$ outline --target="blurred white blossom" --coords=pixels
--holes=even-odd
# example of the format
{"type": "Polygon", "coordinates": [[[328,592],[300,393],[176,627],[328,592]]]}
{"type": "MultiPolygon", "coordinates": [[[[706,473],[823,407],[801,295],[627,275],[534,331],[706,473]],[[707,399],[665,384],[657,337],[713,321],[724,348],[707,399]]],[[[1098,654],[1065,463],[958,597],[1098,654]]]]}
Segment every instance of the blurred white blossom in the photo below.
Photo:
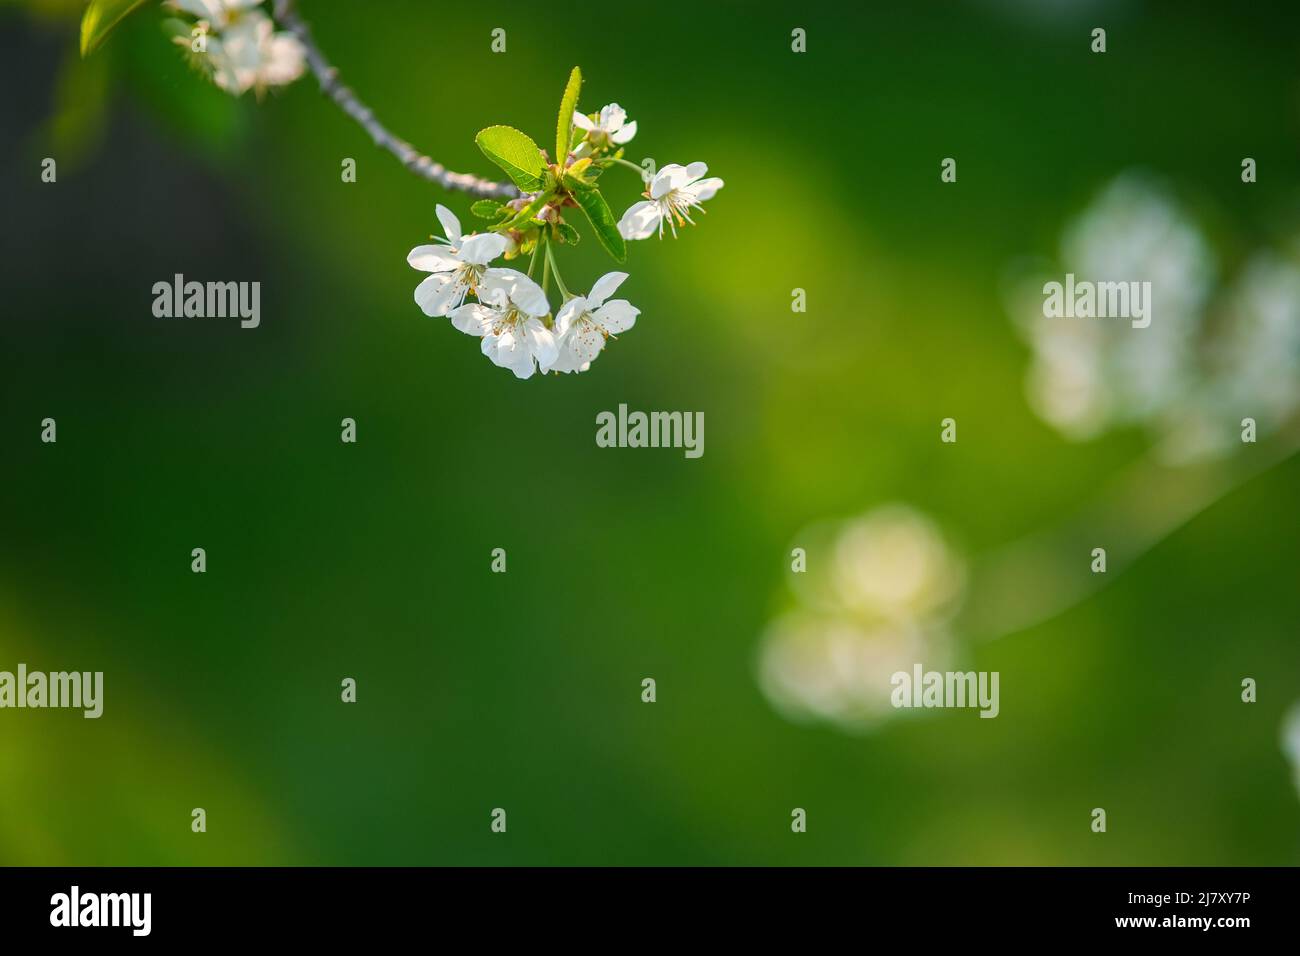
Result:
{"type": "Polygon", "coordinates": [[[1300,701],[1290,707],[1283,719],[1281,730],[1281,747],[1291,767],[1293,781],[1297,789],[1297,793],[1300,794],[1300,701]]]}
{"type": "Polygon", "coordinates": [[[890,703],[891,675],[921,662],[928,668],[943,667],[951,654],[946,622],[961,600],[966,576],[964,563],[951,549],[933,522],[912,508],[897,504],[884,506],[832,527],[808,529],[799,539],[815,545],[807,572],[792,574],[799,598],[798,606],[776,620],[766,631],[759,648],[758,674],[760,686],[773,705],[788,717],[824,719],[847,729],[864,730],[899,713],[890,703]]]}
{"type": "MultiPolygon", "coordinates": [[[[293,34],[276,30],[273,21],[261,7],[261,0],[171,0],[171,6],[178,11],[195,17],[206,34],[202,50],[191,50],[191,60],[207,71],[218,87],[234,95],[240,95],[250,90],[261,92],[269,88],[287,85],[301,76],[306,68],[305,49],[293,34]]],[[[191,37],[178,36],[176,42],[190,48],[191,37]]]]}
{"type": "Polygon", "coordinates": [[[1255,418],[1263,435],[1300,409],[1300,269],[1275,252],[1257,252],[1226,288],[1218,283],[1219,266],[1206,238],[1171,192],[1146,175],[1129,173],[1110,184],[1084,212],[1063,231],[1060,262],[1017,285],[1009,306],[1034,351],[1025,386],[1031,408],[1071,440],[1089,440],[1118,425],[1140,424],[1152,432],[1163,460],[1181,463],[1240,447],[1238,427],[1242,417],[1255,418]],[[1111,319],[1045,317],[1041,281],[1065,273],[1095,282],[1150,281],[1152,318],[1149,327],[1137,329],[1111,319]]]}
{"type": "Polygon", "coordinates": [[[764,637],[759,660],[759,685],[772,704],[789,719],[799,720],[812,718],[828,721],[852,729],[865,729],[898,713],[890,704],[891,676],[898,671],[910,672],[918,660],[940,667],[947,659],[945,642],[902,623],[863,625],[848,617],[826,617],[798,612],[774,622],[764,637]]]}
{"type": "Polygon", "coordinates": [[[264,0],[170,0],[166,5],[179,12],[187,13],[198,20],[205,21],[212,30],[222,31],[243,11],[260,5],[264,0]]]}
{"type": "Polygon", "coordinates": [[[1300,266],[1273,252],[1265,250],[1249,260],[1219,313],[1220,328],[1207,347],[1205,380],[1186,409],[1168,423],[1169,431],[1162,448],[1166,460],[1180,461],[1222,454],[1240,446],[1237,424],[1245,417],[1255,418],[1260,434],[1267,435],[1300,412],[1300,266]]]}
{"type": "Polygon", "coordinates": [[[955,598],[963,586],[963,570],[932,522],[914,510],[900,505],[892,505],[877,509],[846,524],[840,532],[834,548],[832,570],[834,586],[843,605],[859,612],[892,620],[916,620],[936,613],[955,598]]]}
{"type": "Polygon", "coordinates": [[[1045,317],[1041,295],[1026,295],[1018,305],[1034,355],[1027,382],[1029,402],[1039,415],[1073,440],[1088,439],[1117,424],[1146,420],[1179,402],[1192,385],[1190,358],[1201,309],[1209,289],[1214,264],[1201,234],[1166,192],[1144,177],[1129,174],[1112,183],[1064,232],[1059,273],[1073,273],[1092,282],[1150,281],[1154,318],[1149,328],[1135,330],[1126,322],[1084,317],[1045,317]]]}

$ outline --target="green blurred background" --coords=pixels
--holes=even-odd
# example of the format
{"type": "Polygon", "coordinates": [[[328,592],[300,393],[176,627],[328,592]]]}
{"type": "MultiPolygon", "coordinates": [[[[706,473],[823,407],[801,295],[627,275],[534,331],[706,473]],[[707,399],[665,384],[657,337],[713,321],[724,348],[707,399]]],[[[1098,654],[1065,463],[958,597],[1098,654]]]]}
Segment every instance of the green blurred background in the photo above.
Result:
{"type": "MultiPolygon", "coordinates": [[[[1124,169],[1153,169],[1186,198],[1225,266],[1300,227],[1300,82],[1292,5],[1020,3],[590,5],[299,2],[321,46],[386,125],[453,169],[494,174],[472,142],[479,127],[507,122],[547,143],[568,69],[582,65],[584,111],[617,100],[641,128],[631,152],[663,163],[705,160],[727,186],[681,239],[632,245],[622,294],[641,308],[640,320],[584,374],[517,380],[479,355],[476,343],[415,307],[406,252],[436,230],[437,201],[471,222],[468,199],[415,179],[304,80],[264,100],[227,98],[185,67],[150,8],[134,16],[87,62],[76,58],[78,3],[51,1],[0,6],[3,86],[4,321],[0,325],[0,668],[104,670],[105,716],[96,722],[69,711],[0,711],[0,864],[1293,864],[1300,860],[1300,802],[1278,739],[1283,713],[1300,696],[1298,462],[1294,457],[1236,488],[1080,606],[971,650],[971,665],[1002,673],[1001,718],[947,711],[860,732],[784,719],[755,680],[760,635],[789,602],[788,549],[802,527],[902,499],[932,518],[969,555],[1060,523],[1151,443],[1134,427],[1072,444],[1034,415],[1023,394],[1029,350],[1008,316],[1001,279],[1017,257],[1054,255],[1063,225],[1124,169]],[[262,326],[153,318],[151,285],[174,275],[262,282],[262,326]],[[705,412],[705,457],[595,447],[595,413],[628,406],[705,412]],[[937,423],[954,415],[961,441],[941,447],[937,423]],[[1261,182],[1244,188],[1238,164],[1257,157],[1261,182]],[[939,184],[943,156],[959,159],[958,184],[939,184]],[[1090,54],[1088,32],[1107,26],[1109,52],[1090,54]],[[1258,704],[1238,701],[1242,676],[1259,680],[1258,704]],[[58,184],[39,182],[43,156],[59,158],[58,184]],[[342,677],[358,679],[358,704],[339,703],[342,677]],[[492,548],[508,549],[509,573],[489,573],[492,548]],[[339,443],[342,417],[357,419],[359,443],[339,443]],[[39,422],[57,418],[58,444],[40,444],[39,422]],[[491,808],[508,810],[508,834],[489,832],[491,808]],[[808,833],[791,833],[790,808],[808,809],[808,833]],[[208,833],[190,832],[190,808],[207,809],[208,833]],[[207,549],[208,573],[190,573],[191,548],[207,549]],[[808,290],[808,313],[790,313],[792,288],[808,290]],[[790,52],[791,28],[807,29],[808,53],[790,52]],[[1095,806],[1110,815],[1105,836],[1088,829],[1095,806]],[[508,53],[490,52],[492,28],[507,29],[508,53]],[[357,159],[358,182],[340,183],[342,158],[357,159]],[[657,679],[658,702],[640,702],[645,676],[657,679]]],[[[565,277],[583,288],[608,268],[591,236],[566,258],[565,277]]],[[[634,180],[607,173],[616,214],[637,198],[634,180]]]]}

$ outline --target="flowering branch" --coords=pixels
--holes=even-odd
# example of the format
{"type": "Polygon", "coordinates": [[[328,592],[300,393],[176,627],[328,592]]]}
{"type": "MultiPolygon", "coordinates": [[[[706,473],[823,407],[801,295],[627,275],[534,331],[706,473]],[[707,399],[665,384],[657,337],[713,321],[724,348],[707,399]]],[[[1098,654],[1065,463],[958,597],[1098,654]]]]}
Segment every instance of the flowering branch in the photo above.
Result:
{"type": "MultiPolygon", "coordinates": [[[[440,204],[434,208],[445,235],[411,250],[406,259],[413,268],[430,274],[415,287],[414,301],[428,317],[446,317],[455,329],[482,339],[481,350],[490,360],[525,379],[537,372],[585,372],[610,338],[631,328],[640,312],[626,300],[609,298],[628,277],[626,272],[606,272],[585,295],[575,293],[561,276],[554,247],[577,244],[581,234],[566,217],[584,217],[601,247],[619,264],[627,259],[627,242],[679,231],[724,184],[700,162],[666,165],[656,173],[652,159],[637,165],[624,158],[624,146],[636,135],[637,125],[616,102],[590,114],[577,109],[583,80],[578,66],[571,70],[556,119],[554,154],[549,154],[524,132],[506,125],[487,126],[474,137],[478,147],[511,181],[500,183],[448,170],[391,133],[339,78],[290,0],[207,0],[164,0],[163,7],[177,14],[162,23],[191,64],[219,88],[235,96],[286,86],[310,70],[323,92],[366,131],[376,145],[396,156],[408,170],[444,188],[480,197],[469,209],[474,216],[492,223],[485,232],[465,234],[455,213],[440,204]],[[644,189],[641,200],[616,219],[601,189],[600,175],[615,165],[635,170],[644,189]],[[527,274],[490,263],[530,254],[527,274]],[[548,293],[552,275],[560,296],[560,309],[552,309],[548,293]],[[540,286],[532,279],[540,259],[542,270],[540,286]]],[[[123,18],[144,4],[145,0],[90,0],[82,24],[82,55],[94,50],[123,18]]]]}
{"type": "Polygon", "coordinates": [[[393,134],[376,119],[371,109],[362,102],[350,88],[339,81],[338,71],[326,58],[315,42],[307,25],[297,14],[292,0],[275,0],[274,19],[286,31],[294,36],[303,47],[307,63],[322,91],[369,134],[375,144],[393,154],[410,171],[449,190],[455,190],[486,198],[513,199],[519,195],[519,191],[513,184],[492,182],[470,174],[453,172],[422,154],[411,145],[393,134]]]}

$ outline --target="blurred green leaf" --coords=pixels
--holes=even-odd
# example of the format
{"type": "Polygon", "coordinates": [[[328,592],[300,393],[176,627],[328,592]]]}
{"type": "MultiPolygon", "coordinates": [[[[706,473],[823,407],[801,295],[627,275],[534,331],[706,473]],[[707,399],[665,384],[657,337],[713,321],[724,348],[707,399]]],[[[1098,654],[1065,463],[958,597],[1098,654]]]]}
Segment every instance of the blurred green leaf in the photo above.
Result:
{"type": "Polygon", "coordinates": [[[129,15],[144,4],[145,0],[91,0],[82,18],[80,38],[80,52],[83,57],[87,56],[101,45],[111,31],[129,15]]]}
{"type": "Polygon", "coordinates": [[[562,222],[555,223],[555,232],[560,241],[565,244],[572,245],[576,245],[580,240],[580,234],[572,225],[562,222]]]}
{"type": "Polygon", "coordinates": [[[84,163],[98,148],[102,141],[108,115],[109,74],[111,58],[102,57],[85,60],[69,48],[62,58],[55,80],[51,114],[41,128],[42,155],[57,155],[62,169],[72,170],[84,163]]]}
{"type": "Polygon", "coordinates": [[[532,192],[540,188],[545,167],[540,149],[532,139],[520,131],[508,126],[493,126],[480,131],[475,138],[475,142],[486,156],[503,170],[521,190],[532,192]]]}
{"type": "Polygon", "coordinates": [[[575,66],[572,70],[563,95],[557,122],[555,162],[562,164],[567,153],[573,123],[572,119],[577,106],[582,79],[579,67],[575,66]]]}
{"type": "Polygon", "coordinates": [[[624,262],[626,258],[626,249],[625,242],[618,230],[616,221],[606,201],[597,189],[573,192],[573,197],[587,216],[602,247],[618,262],[624,262]]]}

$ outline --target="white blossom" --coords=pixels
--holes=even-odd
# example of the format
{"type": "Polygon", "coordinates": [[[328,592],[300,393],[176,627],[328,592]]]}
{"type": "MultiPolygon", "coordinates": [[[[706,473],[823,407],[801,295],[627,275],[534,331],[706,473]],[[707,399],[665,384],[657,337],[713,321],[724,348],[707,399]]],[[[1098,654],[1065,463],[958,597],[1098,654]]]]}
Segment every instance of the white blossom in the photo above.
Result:
{"type": "Polygon", "coordinates": [[[636,121],[626,122],[626,111],[616,103],[603,106],[594,122],[589,116],[575,111],[573,118],[574,125],[587,132],[586,139],[596,146],[604,145],[606,141],[619,145],[627,144],[635,135],[637,130],[636,121]]]}
{"type": "Polygon", "coordinates": [[[503,235],[491,233],[463,236],[459,220],[450,210],[439,204],[436,208],[436,213],[447,237],[438,244],[419,245],[410,251],[406,260],[413,268],[432,273],[415,288],[414,299],[428,317],[445,316],[463,304],[467,293],[475,291],[485,275],[489,263],[506,251],[507,239],[503,235]]]}
{"type": "Polygon", "coordinates": [[[576,296],[564,304],[555,318],[555,334],[560,354],[551,369],[563,372],[586,371],[605,345],[608,336],[619,334],[633,327],[639,311],[624,299],[606,301],[629,276],[626,272],[610,272],[597,281],[587,296],[576,296]]]}
{"type": "Polygon", "coordinates": [[[511,370],[518,378],[527,379],[538,370],[547,371],[558,356],[558,347],[551,331],[542,320],[550,311],[545,293],[534,281],[516,270],[504,268],[488,269],[476,291],[479,301],[461,306],[450,313],[451,322],[458,330],[482,338],[482,351],[494,364],[511,370]]]}
{"type": "Polygon", "coordinates": [[[635,204],[626,211],[618,225],[621,235],[628,240],[645,239],[656,233],[662,238],[666,222],[675,238],[677,228],[688,223],[694,224],[691,214],[691,210],[702,210],[702,203],[713,197],[724,184],[723,180],[715,177],[704,179],[708,166],[702,162],[695,162],[685,166],[671,164],[664,166],[653,179],[644,195],[646,199],[635,204]]]}
{"type": "MultiPolygon", "coordinates": [[[[204,48],[196,54],[197,61],[210,72],[213,82],[220,88],[235,95],[289,84],[302,75],[306,67],[305,51],[300,41],[292,34],[276,31],[274,22],[259,6],[261,0],[172,0],[174,8],[198,18],[199,23],[205,25],[207,35],[204,48]]],[[[182,45],[188,45],[188,38],[177,38],[182,45]]]]}

